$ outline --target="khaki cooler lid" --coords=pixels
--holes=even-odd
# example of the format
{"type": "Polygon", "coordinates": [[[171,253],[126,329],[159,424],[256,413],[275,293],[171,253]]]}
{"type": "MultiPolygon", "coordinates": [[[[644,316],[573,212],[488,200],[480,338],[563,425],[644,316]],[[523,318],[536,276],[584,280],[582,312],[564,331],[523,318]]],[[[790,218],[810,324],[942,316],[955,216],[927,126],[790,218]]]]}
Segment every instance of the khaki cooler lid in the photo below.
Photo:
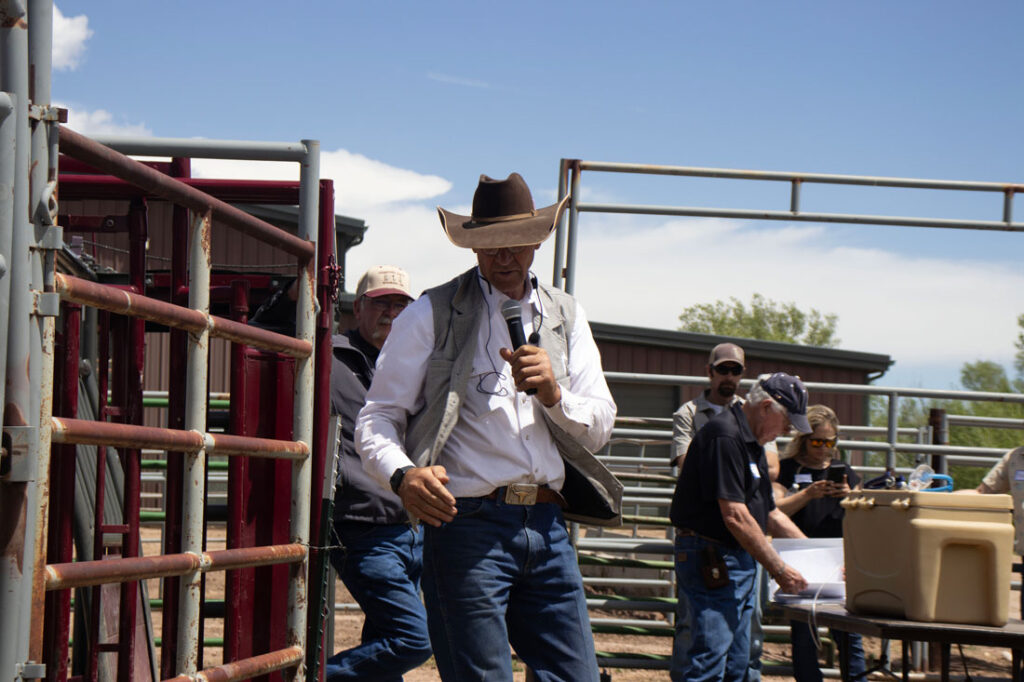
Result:
{"type": "Polygon", "coordinates": [[[868,500],[874,500],[874,506],[890,506],[895,500],[906,506],[951,509],[964,509],[980,511],[992,511],[1011,512],[1013,508],[1012,497],[1007,494],[956,494],[948,492],[937,492],[898,490],[863,490],[851,492],[841,504],[846,508],[863,508],[868,500]]]}

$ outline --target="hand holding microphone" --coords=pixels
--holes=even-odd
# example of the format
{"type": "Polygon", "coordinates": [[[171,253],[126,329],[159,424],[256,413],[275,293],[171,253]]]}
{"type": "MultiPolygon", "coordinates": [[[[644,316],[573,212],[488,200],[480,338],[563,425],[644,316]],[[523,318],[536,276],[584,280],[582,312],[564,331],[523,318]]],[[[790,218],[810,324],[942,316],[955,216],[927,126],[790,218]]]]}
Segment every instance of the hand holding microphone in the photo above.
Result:
{"type": "Polygon", "coordinates": [[[508,300],[502,304],[501,313],[507,323],[513,350],[501,349],[500,353],[503,359],[510,364],[514,383],[517,390],[525,391],[527,395],[537,395],[543,404],[549,407],[557,403],[561,398],[561,391],[554,378],[547,352],[535,345],[537,340],[536,334],[532,334],[528,345],[522,321],[522,307],[518,301],[508,300]]]}

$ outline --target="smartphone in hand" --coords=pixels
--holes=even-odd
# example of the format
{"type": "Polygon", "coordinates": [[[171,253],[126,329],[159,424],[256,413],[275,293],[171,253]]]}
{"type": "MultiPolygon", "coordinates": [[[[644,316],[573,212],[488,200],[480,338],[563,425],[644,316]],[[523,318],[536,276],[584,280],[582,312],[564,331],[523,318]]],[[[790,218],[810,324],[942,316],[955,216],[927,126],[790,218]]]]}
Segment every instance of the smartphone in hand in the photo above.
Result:
{"type": "Polygon", "coordinates": [[[827,470],[826,477],[827,480],[838,484],[842,484],[846,473],[846,466],[842,463],[837,463],[829,466],[827,470]]]}

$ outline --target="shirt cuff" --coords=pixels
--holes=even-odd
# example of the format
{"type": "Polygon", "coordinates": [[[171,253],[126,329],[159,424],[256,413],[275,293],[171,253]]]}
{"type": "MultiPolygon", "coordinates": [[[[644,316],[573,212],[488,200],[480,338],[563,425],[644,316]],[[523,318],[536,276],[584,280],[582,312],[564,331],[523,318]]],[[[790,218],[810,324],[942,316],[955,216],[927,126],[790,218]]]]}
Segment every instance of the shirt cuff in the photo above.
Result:
{"type": "Polygon", "coordinates": [[[593,425],[593,412],[586,400],[573,395],[564,388],[561,388],[561,400],[550,408],[541,404],[546,413],[556,425],[567,431],[581,427],[588,428],[593,425]]]}

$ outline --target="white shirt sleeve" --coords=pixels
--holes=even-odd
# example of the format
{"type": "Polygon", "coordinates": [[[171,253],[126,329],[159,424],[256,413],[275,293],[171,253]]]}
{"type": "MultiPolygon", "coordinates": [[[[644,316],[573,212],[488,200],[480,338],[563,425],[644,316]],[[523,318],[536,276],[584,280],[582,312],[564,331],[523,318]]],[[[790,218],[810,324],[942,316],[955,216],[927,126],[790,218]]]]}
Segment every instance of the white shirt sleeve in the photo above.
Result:
{"type": "Polygon", "coordinates": [[[424,405],[423,387],[429,358],[433,350],[434,340],[432,307],[428,296],[421,296],[403,311],[392,323],[392,328],[378,357],[374,377],[367,394],[366,401],[357,418],[354,430],[355,447],[362,460],[364,470],[384,487],[390,489],[390,476],[400,467],[413,465],[404,449],[406,427],[409,416],[417,413],[424,405]]]}
{"type": "Polygon", "coordinates": [[[605,380],[599,352],[582,307],[577,303],[574,327],[569,338],[569,389],[562,387],[560,401],[553,406],[544,408],[550,419],[590,451],[597,451],[606,444],[611,434],[617,409],[605,380]]]}

